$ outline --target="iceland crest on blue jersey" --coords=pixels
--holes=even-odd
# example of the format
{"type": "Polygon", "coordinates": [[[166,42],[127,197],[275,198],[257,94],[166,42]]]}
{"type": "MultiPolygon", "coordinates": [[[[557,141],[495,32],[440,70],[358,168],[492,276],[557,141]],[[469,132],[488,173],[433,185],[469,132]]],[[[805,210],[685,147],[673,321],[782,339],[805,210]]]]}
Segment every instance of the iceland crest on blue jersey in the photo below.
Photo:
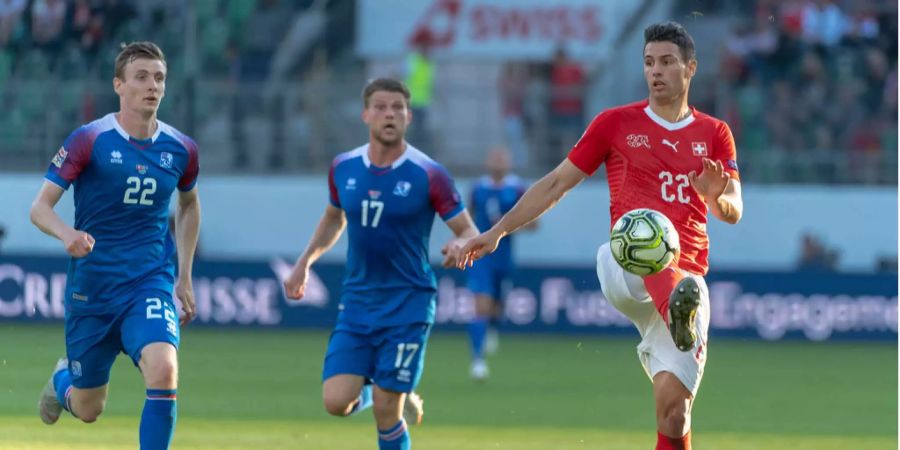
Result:
{"type": "Polygon", "coordinates": [[[171,153],[167,152],[162,152],[160,156],[160,165],[164,168],[171,168],[172,166],[173,160],[173,156],[171,153]]]}

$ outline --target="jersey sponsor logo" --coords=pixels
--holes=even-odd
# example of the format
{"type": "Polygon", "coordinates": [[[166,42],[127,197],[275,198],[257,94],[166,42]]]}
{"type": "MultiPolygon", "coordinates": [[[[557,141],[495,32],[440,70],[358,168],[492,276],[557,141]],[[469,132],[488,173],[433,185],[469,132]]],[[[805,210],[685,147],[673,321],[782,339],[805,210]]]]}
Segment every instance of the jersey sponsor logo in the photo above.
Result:
{"type": "Polygon", "coordinates": [[[72,298],[75,300],[82,301],[86,301],[88,300],[88,296],[73,292],[72,294],[72,298]]]}
{"type": "Polygon", "coordinates": [[[142,175],[146,174],[148,167],[144,165],[138,164],[137,164],[135,168],[136,168],[137,172],[142,175]]]}
{"type": "Polygon", "coordinates": [[[677,146],[679,144],[679,140],[673,143],[667,139],[662,139],[662,144],[666,145],[672,148],[674,152],[678,153],[677,146]]]}
{"type": "Polygon", "coordinates": [[[61,167],[67,156],[67,152],[64,147],[60,147],[57,153],[52,160],[52,164],[58,168],[62,168],[61,167]]]}
{"type": "Polygon", "coordinates": [[[356,188],[356,184],[357,182],[355,178],[349,178],[346,183],[345,188],[347,190],[355,190],[356,188]]]}
{"type": "Polygon", "coordinates": [[[693,156],[700,156],[704,157],[708,156],[707,146],[705,142],[692,142],[691,144],[692,152],[693,156]]]}
{"type": "Polygon", "coordinates": [[[738,170],[738,165],[736,161],[734,160],[729,159],[728,161],[727,159],[726,165],[730,168],[734,170],[738,170]]]}
{"type": "Polygon", "coordinates": [[[393,191],[393,194],[399,196],[404,197],[408,197],[412,186],[410,182],[400,180],[402,181],[398,181],[393,191]]]}
{"type": "Polygon", "coordinates": [[[167,152],[162,152],[160,156],[160,165],[164,168],[171,168],[173,163],[173,156],[171,153],[167,152]]]}
{"type": "Polygon", "coordinates": [[[377,199],[381,196],[381,192],[377,190],[369,190],[368,193],[371,199],[377,199]]]}
{"type": "Polygon", "coordinates": [[[649,144],[649,140],[647,135],[643,135],[629,134],[627,138],[628,145],[633,148],[637,148],[641,146],[645,147],[649,149],[650,148],[649,144]]]}
{"type": "Polygon", "coordinates": [[[115,164],[121,164],[123,163],[122,154],[121,152],[117,150],[113,150],[110,154],[110,163],[115,164]]]}

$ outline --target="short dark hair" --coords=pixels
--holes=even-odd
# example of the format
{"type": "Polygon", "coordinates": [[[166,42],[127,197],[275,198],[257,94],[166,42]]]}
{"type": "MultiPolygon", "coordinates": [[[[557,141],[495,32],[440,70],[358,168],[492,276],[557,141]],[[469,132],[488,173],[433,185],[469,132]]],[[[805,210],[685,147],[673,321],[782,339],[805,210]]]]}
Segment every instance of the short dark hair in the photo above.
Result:
{"type": "Polygon", "coordinates": [[[644,49],[649,42],[670,42],[676,44],[680,49],[682,58],[686,61],[696,60],[696,55],[694,42],[691,36],[681,24],[673,21],[653,24],[647,27],[644,32],[645,44],[644,49]]]}
{"type": "Polygon", "coordinates": [[[115,78],[124,79],[125,66],[129,63],[137,59],[144,59],[159,60],[166,64],[165,56],[163,52],[155,43],[147,41],[142,41],[138,42],[133,42],[128,44],[122,43],[120,52],[116,58],[115,65],[115,78]]]}
{"type": "Polygon", "coordinates": [[[408,87],[401,81],[391,78],[378,78],[369,81],[364,88],[362,96],[364,103],[364,107],[368,108],[371,95],[378,91],[383,91],[400,93],[404,96],[407,106],[409,106],[411,96],[408,87]]]}

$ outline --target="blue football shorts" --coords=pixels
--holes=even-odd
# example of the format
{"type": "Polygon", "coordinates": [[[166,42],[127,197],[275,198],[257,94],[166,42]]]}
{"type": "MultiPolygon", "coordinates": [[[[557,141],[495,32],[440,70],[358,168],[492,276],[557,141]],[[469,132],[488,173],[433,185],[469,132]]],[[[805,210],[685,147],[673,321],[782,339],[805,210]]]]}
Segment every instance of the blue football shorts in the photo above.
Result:
{"type": "Polygon", "coordinates": [[[399,325],[378,328],[359,325],[339,324],[331,334],[324,362],[322,381],[337,375],[346,374],[362,376],[381,388],[386,390],[409,393],[415,389],[423,373],[426,347],[432,324],[422,323],[399,325]]]}
{"type": "Polygon", "coordinates": [[[158,342],[167,342],[178,348],[180,336],[178,317],[172,298],[172,294],[157,290],[140,291],[122,304],[122,309],[114,313],[91,315],[67,315],[65,327],[66,349],[73,386],[83,389],[99,387],[108,383],[112,365],[120,352],[128,353],[136,367],[140,361],[142,349],[148,344],[158,342]]]}
{"type": "Polygon", "coordinates": [[[476,295],[485,295],[497,302],[502,301],[508,284],[509,274],[509,269],[496,266],[488,261],[476,261],[471,268],[466,269],[467,279],[467,285],[470,291],[476,295]]]}

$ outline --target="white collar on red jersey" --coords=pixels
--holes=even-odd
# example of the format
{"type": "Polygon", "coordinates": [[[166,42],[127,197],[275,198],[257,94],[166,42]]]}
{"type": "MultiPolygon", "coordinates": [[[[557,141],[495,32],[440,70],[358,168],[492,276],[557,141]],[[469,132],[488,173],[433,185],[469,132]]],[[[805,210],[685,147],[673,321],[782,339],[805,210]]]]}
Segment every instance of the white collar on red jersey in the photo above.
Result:
{"type": "Polygon", "coordinates": [[[644,111],[650,119],[669,131],[673,131],[681,129],[692,123],[695,119],[693,112],[688,116],[680,121],[676,122],[670,122],[660,116],[653,111],[648,104],[644,109],[644,111]]]}

